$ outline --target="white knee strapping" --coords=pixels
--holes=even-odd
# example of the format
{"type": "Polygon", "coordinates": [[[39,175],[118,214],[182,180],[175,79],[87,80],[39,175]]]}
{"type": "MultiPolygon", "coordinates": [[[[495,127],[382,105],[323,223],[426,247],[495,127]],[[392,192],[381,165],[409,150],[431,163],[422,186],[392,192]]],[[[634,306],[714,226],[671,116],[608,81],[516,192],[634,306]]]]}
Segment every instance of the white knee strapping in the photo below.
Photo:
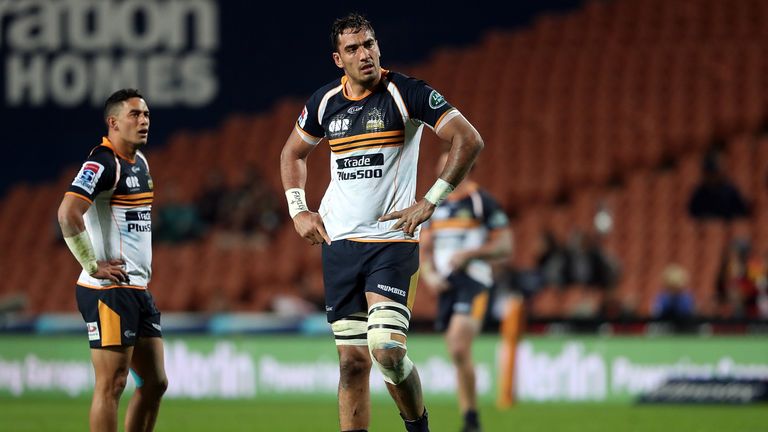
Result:
{"type": "Polygon", "coordinates": [[[367,339],[367,317],[365,313],[359,312],[336,321],[331,324],[332,329],[334,333],[336,345],[348,345],[365,346],[368,344],[367,339]]]}
{"type": "Polygon", "coordinates": [[[409,327],[410,313],[406,307],[398,303],[392,302],[380,302],[369,308],[368,317],[368,326],[367,339],[372,361],[377,366],[384,376],[385,381],[395,385],[400,383],[408,377],[413,369],[413,364],[406,354],[401,361],[397,362],[394,366],[388,368],[378,362],[374,354],[374,350],[383,350],[399,348],[407,351],[407,344],[391,338],[392,333],[405,336],[409,327]]]}

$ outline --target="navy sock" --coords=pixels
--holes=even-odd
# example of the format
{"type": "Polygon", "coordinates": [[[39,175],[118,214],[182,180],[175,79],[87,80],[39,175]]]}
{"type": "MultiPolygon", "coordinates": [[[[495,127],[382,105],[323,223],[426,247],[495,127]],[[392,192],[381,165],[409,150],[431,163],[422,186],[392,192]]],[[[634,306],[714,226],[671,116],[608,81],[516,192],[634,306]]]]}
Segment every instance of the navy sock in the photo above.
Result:
{"type": "Polygon", "coordinates": [[[477,428],[479,425],[479,419],[478,412],[475,410],[469,410],[465,412],[464,417],[464,421],[465,425],[477,428]]]}
{"type": "Polygon", "coordinates": [[[420,418],[413,420],[407,420],[401,415],[404,419],[405,427],[407,432],[429,432],[428,421],[428,413],[425,407],[424,412],[420,418]]]}

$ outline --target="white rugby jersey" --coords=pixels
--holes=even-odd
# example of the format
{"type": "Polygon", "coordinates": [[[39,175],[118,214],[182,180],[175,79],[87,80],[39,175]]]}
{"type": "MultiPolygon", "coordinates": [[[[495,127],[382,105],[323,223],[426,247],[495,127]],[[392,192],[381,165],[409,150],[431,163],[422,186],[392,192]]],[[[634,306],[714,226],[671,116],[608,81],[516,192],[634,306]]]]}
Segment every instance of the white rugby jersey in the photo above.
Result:
{"type": "MultiPolygon", "coordinates": [[[[469,191],[466,195],[457,197],[455,193],[451,195],[437,207],[431,218],[425,225],[425,229],[429,230],[433,240],[433,262],[435,269],[441,276],[446,277],[453,271],[449,264],[454,254],[461,251],[475,249],[481,246],[487,242],[491,231],[508,227],[509,223],[508,218],[496,201],[487,193],[479,188],[474,182],[467,185],[469,191]]],[[[484,260],[471,260],[464,270],[470,277],[483,284],[490,287],[493,282],[492,271],[490,264],[484,260]]]]}
{"type": "Polygon", "coordinates": [[[417,164],[422,127],[425,123],[436,131],[451,118],[461,114],[438,93],[424,82],[398,73],[382,70],[382,79],[378,87],[366,95],[357,99],[349,97],[345,90],[346,76],[331,82],[314,93],[305,106],[296,124],[296,129],[306,142],[315,145],[324,137],[328,139],[331,152],[330,164],[331,181],[322,201],[319,211],[331,240],[348,239],[352,240],[417,241],[419,230],[412,237],[390,229],[396,221],[378,222],[378,218],[393,211],[405,209],[415,202],[417,164]]]}
{"type": "Polygon", "coordinates": [[[151,210],[153,198],[153,184],[146,158],[141,152],[137,152],[135,160],[129,160],[119,155],[110,141],[105,136],[101,145],[95,148],[76,176],[67,193],[92,204],[84,216],[86,229],[91,238],[97,261],[119,259],[124,261],[129,281],[116,285],[113,281],[97,279],[82,271],[77,283],[82,286],[96,288],[124,287],[129,288],[146,288],[151,278],[151,210]]]}

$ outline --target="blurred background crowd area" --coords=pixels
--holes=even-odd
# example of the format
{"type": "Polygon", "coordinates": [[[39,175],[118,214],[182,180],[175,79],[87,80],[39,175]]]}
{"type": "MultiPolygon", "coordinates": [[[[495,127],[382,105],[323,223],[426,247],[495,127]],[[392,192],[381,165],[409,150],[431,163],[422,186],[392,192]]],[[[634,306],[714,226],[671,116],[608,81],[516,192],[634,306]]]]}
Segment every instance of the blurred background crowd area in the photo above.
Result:
{"type": "MultiPolygon", "coordinates": [[[[394,69],[423,79],[442,93],[478,128],[486,144],[472,177],[493,194],[509,214],[516,241],[512,259],[497,263],[497,296],[524,295],[529,318],[625,321],[658,319],[684,323],[699,320],[759,320],[768,318],[768,90],[768,3],[756,0],[630,0],[585,2],[572,11],[539,15],[531,25],[513,30],[489,30],[472,46],[437,49],[424,60],[394,69]]],[[[320,248],[307,245],[295,232],[285,207],[279,172],[279,152],[302,108],[304,98],[289,98],[258,114],[231,113],[218,127],[202,131],[180,129],[147,148],[156,190],[153,214],[154,240],[152,292],[163,312],[272,312],[295,315],[324,311],[320,248]]],[[[71,164],[49,183],[13,183],[0,198],[0,309],[32,314],[76,311],[73,284],[80,269],[62,241],[55,215],[60,199],[78,168],[71,164]]],[[[316,209],[329,180],[329,152],[324,142],[310,156],[307,198],[316,209]]],[[[434,181],[432,168],[442,145],[427,132],[421,146],[419,195],[434,181]]],[[[419,287],[413,319],[427,321],[435,316],[436,298],[426,287],[419,287]]]]}

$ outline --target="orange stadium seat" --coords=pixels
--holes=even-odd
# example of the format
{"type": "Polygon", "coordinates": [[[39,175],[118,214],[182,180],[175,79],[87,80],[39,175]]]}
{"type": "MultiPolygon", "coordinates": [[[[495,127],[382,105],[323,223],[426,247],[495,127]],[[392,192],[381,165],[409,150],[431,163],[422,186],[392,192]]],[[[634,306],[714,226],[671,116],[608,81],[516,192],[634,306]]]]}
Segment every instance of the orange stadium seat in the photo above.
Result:
{"type": "MultiPolygon", "coordinates": [[[[699,300],[707,310],[723,246],[737,233],[748,233],[759,251],[768,250],[768,139],[755,134],[768,118],[765,80],[768,70],[763,48],[768,40],[768,5],[761,1],[724,2],[719,0],[629,0],[618,2],[589,1],[571,14],[540,16],[532,26],[514,31],[491,31],[475,47],[438,49],[425,63],[409,67],[446,95],[475,124],[487,143],[474,177],[498,198],[504,208],[513,209],[516,249],[513,264],[533,268],[540,234],[549,228],[565,239],[574,228],[591,229],[597,205],[605,199],[614,215],[614,229],[604,241],[622,263],[623,275],[618,292],[638,298],[645,314],[658,287],[658,276],[668,262],[677,262],[689,271],[699,300]],[[687,201],[701,174],[701,157],[715,138],[726,139],[728,174],[753,205],[753,216],[728,229],[718,224],[696,224],[687,217],[687,201]]],[[[299,284],[307,284],[313,296],[322,296],[319,249],[304,244],[288,221],[266,250],[254,250],[242,245],[223,250],[212,237],[180,246],[156,245],[153,289],[162,310],[209,310],[227,306],[243,310],[268,308],[271,290],[299,294],[299,284]]],[[[217,130],[202,132],[178,131],[162,146],[148,150],[157,187],[156,208],[168,200],[167,186],[177,185],[181,199],[189,202],[199,195],[204,178],[195,167],[205,165],[222,170],[231,186],[238,183],[247,165],[255,166],[278,195],[282,188],[278,164],[280,150],[302,107],[302,100],[286,100],[257,115],[232,114],[217,130]]],[[[46,300],[41,294],[54,280],[60,293],[70,292],[77,265],[57,239],[55,208],[75,168],[68,168],[55,185],[14,185],[0,201],[0,268],[8,282],[0,293],[28,286],[29,311],[70,310],[71,304],[46,300]],[[8,264],[19,254],[53,262],[51,270],[28,277],[19,266],[8,264]]],[[[592,301],[592,293],[575,289],[566,294],[548,287],[533,299],[533,316],[551,316],[567,312],[560,302],[592,301]]],[[[309,204],[317,209],[328,181],[329,152],[324,141],[308,160],[312,176],[306,187],[309,204]]],[[[418,194],[424,193],[433,179],[434,159],[442,147],[427,132],[422,143],[418,194]]],[[[434,317],[434,300],[425,288],[420,288],[414,316],[434,317]]]]}

